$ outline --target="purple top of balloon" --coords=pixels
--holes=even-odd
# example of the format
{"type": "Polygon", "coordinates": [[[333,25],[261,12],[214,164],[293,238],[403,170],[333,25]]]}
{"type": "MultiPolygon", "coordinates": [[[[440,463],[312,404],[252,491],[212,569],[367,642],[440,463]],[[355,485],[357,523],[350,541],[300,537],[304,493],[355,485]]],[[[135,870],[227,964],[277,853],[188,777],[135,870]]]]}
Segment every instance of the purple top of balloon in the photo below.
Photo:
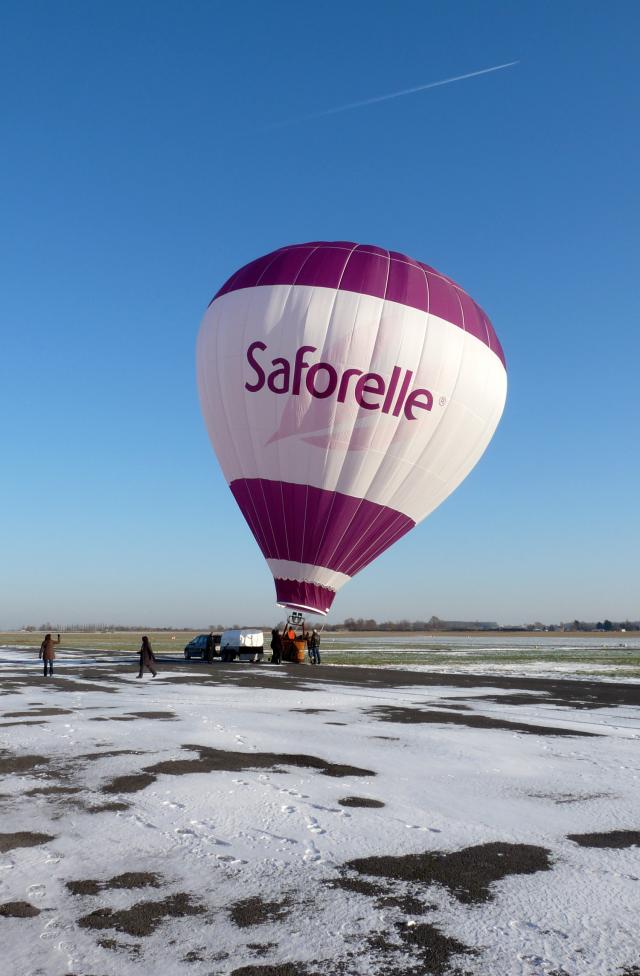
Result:
{"type": "Polygon", "coordinates": [[[400,253],[373,246],[341,242],[312,242],[283,247],[251,262],[232,275],[213,298],[235,290],[261,285],[292,284],[320,286],[361,293],[400,303],[436,315],[472,334],[490,348],[506,367],[504,353],[489,318],[460,286],[431,267],[400,253]]]}

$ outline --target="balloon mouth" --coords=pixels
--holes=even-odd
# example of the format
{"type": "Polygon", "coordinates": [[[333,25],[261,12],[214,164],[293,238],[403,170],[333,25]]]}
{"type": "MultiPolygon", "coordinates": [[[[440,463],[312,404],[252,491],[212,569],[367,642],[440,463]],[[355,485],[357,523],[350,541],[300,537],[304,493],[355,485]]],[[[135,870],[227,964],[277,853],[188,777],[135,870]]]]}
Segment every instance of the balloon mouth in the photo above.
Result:
{"type": "Polygon", "coordinates": [[[309,606],[299,603],[284,603],[278,602],[277,606],[287,609],[309,612],[319,615],[326,616],[329,610],[323,610],[315,607],[309,606]]]}
{"type": "Polygon", "coordinates": [[[276,600],[278,605],[292,609],[305,611],[325,616],[328,612],[335,596],[335,590],[310,582],[278,578],[274,580],[276,589],[276,600]]]}

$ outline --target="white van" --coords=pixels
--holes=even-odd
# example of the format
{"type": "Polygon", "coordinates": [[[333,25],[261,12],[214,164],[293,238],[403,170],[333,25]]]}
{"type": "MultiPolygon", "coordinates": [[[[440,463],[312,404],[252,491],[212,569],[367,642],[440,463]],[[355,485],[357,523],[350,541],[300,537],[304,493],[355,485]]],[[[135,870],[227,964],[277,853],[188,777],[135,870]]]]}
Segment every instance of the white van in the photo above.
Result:
{"type": "Polygon", "coordinates": [[[233,629],[224,631],[220,639],[220,654],[222,661],[232,661],[236,659],[243,661],[260,662],[264,654],[264,636],[262,631],[247,629],[233,629]]]}

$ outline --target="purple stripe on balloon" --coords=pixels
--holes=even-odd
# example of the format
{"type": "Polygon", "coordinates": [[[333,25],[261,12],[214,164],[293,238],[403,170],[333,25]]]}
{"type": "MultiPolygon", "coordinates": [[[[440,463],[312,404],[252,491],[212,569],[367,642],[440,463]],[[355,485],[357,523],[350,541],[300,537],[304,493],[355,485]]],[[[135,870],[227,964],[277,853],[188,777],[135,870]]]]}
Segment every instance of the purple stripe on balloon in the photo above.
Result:
{"type": "Polygon", "coordinates": [[[461,306],[458,296],[458,290],[454,287],[443,277],[432,271],[425,271],[429,293],[429,311],[433,312],[441,318],[464,329],[464,320],[461,306]]]}
{"type": "Polygon", "coordinates": [[[379,254],[355,249],[350,255],[340,282],[340,289],[381,298],[385,297],[391,262],[387,254],[379,254]]]}
{"type": "Polygon", "coordinates": [[[277,603],[294,609],[309,610],[321,613],[328,613],[336,593],[328,588],[312,583],[293,580],[276,578],[275,582],[277,603]]]}
{"type": "Polygon", "coordinates": [[[351,576],[362,569],[415,525],[413,520],[396,510],[359,498],[310,486],[263,479],[237,479],[230,484],[231,490],[265,558],[286,560],[326,568],[351,576]]]}
{"type": "Polygon", "coordinates": [[[373,246],[340,241],[336,242],[314,242],[283,247],[248,264],[235,273],[215,295],[213,300],[229,292],[259,285],[295,284],[325,287],[365,294],[403,304],[438,316],[472,334],[490,348],[506,366],[503,350],[488,317],[460,286],[434,269],[405,255],[373,246]]]}
{"type": "Polygon", "coordinates": [[[388,300],[419,309],[429,308],[429,289],[426,271],[414,264],[410,264],[399,261],[392,261],[393,274],[390,273],[386,294],[388,300]]]}
{"type": "Polygon", "coordinates": [[[296,282],[305,264],[316,250],[312,244],[303,248],[289,249],[283,249],[274,253],[274,259],[264,271],[256,285],[270,285],[283,282],[292,283],[296,282]]]}
{"type": "Polygon", "coordinates": [[[315,248],[296,279],[295,283],[313,286],[341,287],[341,284],[335,285],[327,282],[341,283],[351,252],[351,247],[342,247],[333,249],[329,251],[324,247],[320,246],[315,248]]]}

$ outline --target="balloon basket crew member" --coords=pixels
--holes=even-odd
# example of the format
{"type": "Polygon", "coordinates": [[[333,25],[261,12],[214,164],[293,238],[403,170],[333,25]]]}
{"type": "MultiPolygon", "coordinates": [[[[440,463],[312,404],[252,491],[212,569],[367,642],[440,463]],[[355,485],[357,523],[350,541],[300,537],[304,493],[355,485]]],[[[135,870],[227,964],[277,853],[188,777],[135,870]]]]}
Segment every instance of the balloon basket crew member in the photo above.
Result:
{"type": "Polygon", "coordinates": [[[139,672],[136,678],[142,678],[145,666],[151,673],[155,679],[157,672],[155,666],[157,662],[147,635],[142,637],[139,660],[139,672]]]}
{"type": "Polygon", "coordinates": [[[283,650],[282,655],[282,660],[293,663],[304,663],[307,645],[305,640],[301,636],[297,636],[292,623],[288,623],[285,628],[282,639],[283,650]]]}
{"type": "Polygon", "coordinates": [[[277,628],[273,628],[270,645],[272,652],[271,664],[281,664],[283,644],[282,637],[277,628]]]}
{"type": "Polygon", "coordinates": [[[50,633],[47,633],[41,644],[39,656],[43,661],[44,667],[43,677],[47,677],[47,668],[49,676],[53,676],[53,662],[55,659],[55,645],[61,642],[60,634],[57,635],[57,640],[54,641],[50,633]]]}
{"type": "Polygon", "coordinates": [[[309,657],[312,664],[321,664],[320,649],[320,636],[316,628],[314,628],[308,640],[309,657]]]}

